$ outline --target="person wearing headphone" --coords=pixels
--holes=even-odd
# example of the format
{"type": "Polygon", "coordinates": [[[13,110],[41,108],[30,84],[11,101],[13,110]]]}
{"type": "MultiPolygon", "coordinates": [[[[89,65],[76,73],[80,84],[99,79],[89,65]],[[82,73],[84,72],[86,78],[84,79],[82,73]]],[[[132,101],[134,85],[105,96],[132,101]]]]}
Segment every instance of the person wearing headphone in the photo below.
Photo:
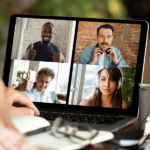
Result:
{"type": "Polygon", "coordinates": [[[110,108],[127,109],[127,105],[126,101],[122,98],[122,89],[121,89],[123,82],[123,76],[122,72],[118,67],[114,66],[106,66],[104,67],[98,71],[98,80],[97,82],[98,84],[93,94],[87,98],[82,100],[79,104],[79,105],[88,106],[101,107],[110,108]]]}

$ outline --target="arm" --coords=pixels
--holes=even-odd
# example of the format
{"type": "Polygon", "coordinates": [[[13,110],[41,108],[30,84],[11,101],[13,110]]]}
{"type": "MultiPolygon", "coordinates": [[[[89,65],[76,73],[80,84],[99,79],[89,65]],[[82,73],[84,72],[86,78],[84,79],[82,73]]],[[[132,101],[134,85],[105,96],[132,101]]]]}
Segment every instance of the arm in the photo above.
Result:
{"type": "Polygon", "coordinates": [[[79,105],[86,106],[90,106],[90,100],[88,99],[83,99],[79,104],[79,105]]]}
{"type": "MultiPolygon", "coordinates": [[[[88,48],[84,49],[80,56],[78,60],[78,64],[91,64],[91,63],[93,59],[93,52],[95,48],[95,46],[89,46],[91,47],[86,47],[88,48]]],[[[93,63],[92,62],[92,64],[93,64],[93,63]]]]}
{"type": "Polygon", "coordinates": [[[36,54],[36,50],[33,49],[34,46],[32,42],[30,47],[29,45],[29,48],[27,48],[26,53],[22,58],[22,60],[33,60],[35,58],[36,54]]]}
{"type": "Polygon", "coordinates": [[[127,103],[123,98],[122,100],[122,109],[127,109],[128,108],[127,103]]]}
{"type": "Polygon", "coordinates": [[[54,62],[58,62],[65,63],[65,59],[63,55],[61,50],[61,46],[58,47],[58,52],[53,53],[53,58],[54,62]]]}
{"type": "Polygon", "coordinates": [[[28,71],[26,79],[24,79],[23,83],[19,85],[19,86],[15,88],[15,90],[22,91],[29,91],[33,88],[34,84],[32,80],[31,82],[29,79],[30,75],[28,71]]]}
{"type": "MultiPolygon", "coordinates": [[[[9,116],[20,115],[36,115],[38,116],[40,114],[37,108],[36,107],[31,101],[24,93],[14,90],[10,88],[5,87],[5,86],[1,79],[0,80],[0,88],[1,86],[0,95],[0,101],[1,105],[0,106],[0,110],[3,110],[3,108],[5,113],[6,112],[9,116]]],[[[0,114],[3,114],[3,112],[1,113],[0,114]]]]}
{"type": "Polygon", "coordinates": [[[117,66],[122,67],[129,67],[122,57],[121,53],[117,48],[116,54],[117,52],[117,57],[119,61],[119,65],[117,66]]]}
{"type": "MultiPolygon", "coordinates": [[[[16,108],[12,105],[14,101],[15,102],[20,101],[20,100],[27,104],[28,103],[28,99],[22,95],[22,93],[6,87],[5,86],[2,80],[0,78],[0,132],[1,134],[0,139],[1,143],[0,145],[1,149],[22,149],[24,148],[29,149],[33,149],[35,150],[36,148],[32,146],[24,136],[19,133],[18,132],[18,131],[14,126],[10,120],[9,118],[12,114],[10,113],[19,112],[14,114],[16,115],[22,115],[22,113],[20,112],[25,111],[21,108],[16,108]],[[18,109],[18,111],[15,110],[18,109]]],[[[32,109],[34,110],[35,105],[32,109]]],[[[25,114],[28,115],[30,114],[25,114]]],[[[27,112],[26,110],[25,112],[27,112]]]]}
{"type": "Polygon", "coordinates": [[[51,91],[50,93],[51,101],[52,99],[53,103],[56,103],[56,100],[58,100],[58,98],[55,92],[56,91],[51,91]]]}

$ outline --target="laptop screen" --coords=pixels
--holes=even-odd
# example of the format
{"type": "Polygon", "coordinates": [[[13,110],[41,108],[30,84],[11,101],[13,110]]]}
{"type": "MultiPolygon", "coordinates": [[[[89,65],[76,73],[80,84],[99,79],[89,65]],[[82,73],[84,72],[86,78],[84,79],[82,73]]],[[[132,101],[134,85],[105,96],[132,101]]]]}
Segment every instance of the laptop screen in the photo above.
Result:
{"type": "Polygon", "coordinates": [[[9,35],[7,49],[4,72],[4,76],[3,76],[5,84],[26,94],[35,104],[39,108],[52,109],[68,111],[74,111],[79,112],[83,111],[88,113],[107,112],[130,114],[134,115],[137,114],[138,106],[138,83],[142,83],[142,76],[144,61],[147,36],[147,30],[148,26],[145,21],[125,20],[103,19],[80,18],[66,17],[61,17],[26,15],[12,15],[10,22],[9,35]]]}

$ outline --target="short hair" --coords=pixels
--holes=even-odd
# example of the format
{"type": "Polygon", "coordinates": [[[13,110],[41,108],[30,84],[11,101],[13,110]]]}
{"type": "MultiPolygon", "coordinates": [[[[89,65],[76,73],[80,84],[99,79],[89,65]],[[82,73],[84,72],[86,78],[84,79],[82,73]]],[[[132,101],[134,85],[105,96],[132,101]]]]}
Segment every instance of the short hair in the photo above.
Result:
{"type": "Polygon", "coordinates": [[[51,79],[55,78],[55,74],[53,70],[49,68],[41,68],[43,69],[39,70],[38,74],[38,78],[42,73],[44,74],[51,77],[51,79]]]}
{"type": "Polygon", "coordinates": [[[44,26],[48,24],[52,26],[53,27],[55,26],[50,22],[46,22],[44,25],[43,23],[42,30],[44,26]]]}
{"type": "Polygon", "coordinates": [[[97,29],[97,37],[99,32],[99,31],[101,28],[110,29],[112,30],[112,33],[114,33],[114,27],[109,24],[105,24],[101,26],[97,29]]]}

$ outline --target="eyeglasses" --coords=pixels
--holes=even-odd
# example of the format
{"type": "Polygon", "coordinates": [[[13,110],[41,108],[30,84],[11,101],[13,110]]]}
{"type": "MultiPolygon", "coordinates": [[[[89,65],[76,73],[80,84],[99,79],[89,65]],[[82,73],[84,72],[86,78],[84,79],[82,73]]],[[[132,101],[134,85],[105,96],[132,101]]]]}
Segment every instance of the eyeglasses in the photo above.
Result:
{"type": "Polygon", "coordinates": [[[71,126],[68,124],[66,124],[65,119],[61,118],[62,117],[57,117],[54,121],[52,126],[51,129],[51,134],[57,138],[62,138],[66,137],[70,139],[73,143],[79,143],[83,141],[91,142],[89,141],[92,140],[98,133],[98,131],[94,130],[89,126],[85,125],[71,126]]]}

